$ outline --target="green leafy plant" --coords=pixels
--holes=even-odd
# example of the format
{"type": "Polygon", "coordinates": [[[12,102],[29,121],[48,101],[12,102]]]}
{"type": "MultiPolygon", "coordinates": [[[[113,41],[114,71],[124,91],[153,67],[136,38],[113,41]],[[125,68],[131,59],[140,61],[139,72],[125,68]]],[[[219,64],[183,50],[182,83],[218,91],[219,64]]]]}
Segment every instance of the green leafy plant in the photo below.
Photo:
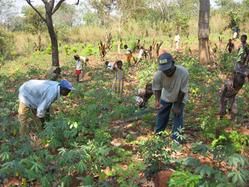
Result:
{"type": "Polygon", "coordinates": [[[172,141],[170,135],[165,132],[160,135],[161,136],[157,135],[152,137],[148,140],[142,143],[140,146],[141,153],[143,157],[146,168],[145,171],[146,176],[149,177],[159,171],[170,167],[170,165],[175,161],[171,158],[171,154],[177,149],[171,148],[173,149],[169,148],[175,144],[171,144],[172,141]]]}
{"type": "Polygon", "coordinates": [[[191,173],[186,171],[187,172],[181,171],[177,171],[175,172],[174,172],[170,179],[169,183],[169,187],[194,187],[198,186],[199,182],[200,184],[200,179],[203,178],[199,175],[195,175],[191,173]]]}

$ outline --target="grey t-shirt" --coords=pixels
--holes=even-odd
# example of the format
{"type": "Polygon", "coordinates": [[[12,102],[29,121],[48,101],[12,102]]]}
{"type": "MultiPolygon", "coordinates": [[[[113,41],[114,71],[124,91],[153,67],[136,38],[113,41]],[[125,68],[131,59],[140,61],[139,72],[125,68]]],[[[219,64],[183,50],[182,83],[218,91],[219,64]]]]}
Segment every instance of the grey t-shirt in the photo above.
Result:
{"type": "Polygon", "coordinates": [[[189,74],[187,70],[183,67],[179,65],[176,65],[176,70],[172,77],[167,77],[162,71],[158,71],[155,73],[152,85],[152,89],[153,91],[158,90],[162,90],[161,99],[161,100],[172,103],[176,102],[179,92],[180,91],[184,93],[185,93],[184,100],[183,98],[183,103],[187,103],[186,102],[188,98],[188,84],[189,74]]]}

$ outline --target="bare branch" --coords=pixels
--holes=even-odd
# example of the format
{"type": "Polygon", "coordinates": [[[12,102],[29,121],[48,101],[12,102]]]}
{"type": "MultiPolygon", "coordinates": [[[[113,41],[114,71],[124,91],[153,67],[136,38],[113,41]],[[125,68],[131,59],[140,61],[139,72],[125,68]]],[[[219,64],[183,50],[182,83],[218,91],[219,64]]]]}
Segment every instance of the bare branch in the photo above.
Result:
{"type": "Polygon", "coordinates": [[[60,0],[55,7],[52,12],[53,15],[57,10],[58,10],[61,5],[65,0],[60,0]]]}
{"type": "Polygon", "coordinates": [[[78,1],[74,4],[76,5],[79,5],[80,0],[76,0],[78,1]]]}
{"type": "MultiPolygon", "coordinates": [[[[46,20],[39,11],[35,8],[31,2],[31,0],[26,0],[26,1],[32,8],[40,17],[46,24],[46,20]]],[[[45,1],[46,0],[44,0],[44,1],[45,1]]]]}
{"type": "Polygon", "coordinates": [[[55,0],[50,0],[51,8],[51,13],[54,7],[55,0]]]}

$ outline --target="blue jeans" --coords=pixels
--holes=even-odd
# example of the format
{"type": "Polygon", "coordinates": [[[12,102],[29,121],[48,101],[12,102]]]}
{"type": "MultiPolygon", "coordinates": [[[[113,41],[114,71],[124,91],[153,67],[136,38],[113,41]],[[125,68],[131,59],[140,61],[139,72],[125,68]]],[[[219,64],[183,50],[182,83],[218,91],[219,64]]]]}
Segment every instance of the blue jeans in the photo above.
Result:
{"type": "MultiPolygon", "coordinates": [[[[162,131],[164,131],[168,123],[170,115],[170,110],[171,112],[172,106],[175,104],[167,102],[166,102],[162,100],[160,102],[163,106],[158,112],[156,121],[156,125],[155,132],[156,134],[162,131]]],[[[181,114],[177,115],[174,114],[173,123],[172,134],[172,138],[176,140],[177,140],[177,135],[179,132],[179,130],[183,128],[183,119],[184,103],[181,103],[180,106],[180,113],[181,114]]]]}

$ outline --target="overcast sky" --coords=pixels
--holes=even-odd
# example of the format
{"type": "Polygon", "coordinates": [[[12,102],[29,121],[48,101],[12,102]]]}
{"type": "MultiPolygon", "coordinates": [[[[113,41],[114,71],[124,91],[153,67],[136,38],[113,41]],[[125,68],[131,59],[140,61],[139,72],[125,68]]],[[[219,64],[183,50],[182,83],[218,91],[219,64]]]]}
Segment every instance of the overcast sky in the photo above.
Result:
{"type": "MultiPolygon", "coordinates": [[[[27,5],[26,0],[16,0],[16,6],[18,9],[20,13],[22,8],[24,5],[27,5]]],[[[74,4],[77,0],[66,0],[66,2],[70,4],[74,4]]],[[[41,0],[34,0],[32,1],[36,4],[40,4],[41,2],[41,0]]],[[[215,0],[210,0],[212,6],[215,6],[215,0]]],[[[242,0],[236,0],[234,1],[241,2],[242,2],[242,0]]],[[[82,0],[80,1],[84,2],[82,0]]]]}

